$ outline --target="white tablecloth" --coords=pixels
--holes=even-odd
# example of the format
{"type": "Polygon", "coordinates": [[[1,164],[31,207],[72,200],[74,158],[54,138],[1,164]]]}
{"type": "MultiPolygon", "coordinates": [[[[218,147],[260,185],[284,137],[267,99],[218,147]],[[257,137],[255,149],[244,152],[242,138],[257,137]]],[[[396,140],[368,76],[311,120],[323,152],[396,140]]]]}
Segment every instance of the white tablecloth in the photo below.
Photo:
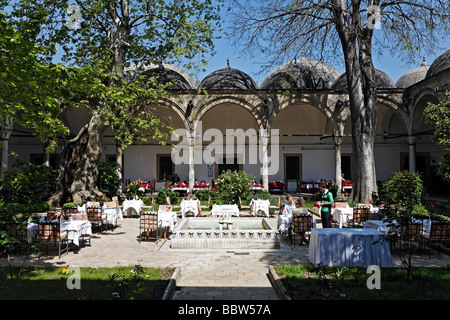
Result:
{"type": "Polygon", "coordinates": [[[196,216],[199,214],[199,209],[200,201],[198,200],[191,199],[187,200],[182,200],[180,204],[180,209],[182,216],[182,218],[185,218],[186,213],[191,212],[196,216]]]}
{"type": "Polygon", "coordinates": [[[235,204],[224,204],[222,205],[214,204],[211,210],[211,216],[219,216],[226,215],[235,216],[239,217],[239,207],[235,204]]]}
{"type": "Polygon", "coordinates": [[[91,235],[92,233],[92,227],[91,223],[87,220],[61,220],[60,224],[60,228],[61,232],[66,230],[67,231],[68,239],[73,241],[75,245],[79,246],[79,238],[84,235],[91,235]]]}
{"type": "Polygon", "coordinates": [[[117,219],[123,220],[122,210],[118,207],[103,207],[102,210],[102,216],[106,221],[109,224],[116,225],[117,219]]]}
{"type": "Polygon", "coordinates": [[[143,201],[138,199],[134,199],[132,200],[125,200],[122,205],[123,214],[126,214],[130,209],[134,209],[137,214],[141,214],[140,213],[144,205],[143,201]]]}
{"type": "Polygon", "coordinates": [[[310,239],[309,250],[309,261],[315,265],[342,266],[356,267],[357,266],[366,267],[372,265],[376,265],[380,267],[392,267],[392,259],[390,249],[388,243],[380,241],[376,242],[384,233],[370,228],[326,228],[324,229],[313,229],[310,239]]]}
{"type": "Polygon", "coordinates": [[[212,217],[213,216],[230,215],[235,216],[239,216],[239,207],[235,204],[231,204],[233,205],[213,205],[211,212],[212,217]]]}
{"type": "MultiPolygon", "coordinates": [[[[281,233],[289,229],[290,226],[292,221],[292,215],[279,215],[278,217],[277,224],[277,228],[280,233],[281,233]]],[[[312,216],[313,222],[313,228],[316,228],[316,221],[314,216],[312,216]]]]}
{"type": "Polygon", "coordinates": [[[171,232],[172,231],[173,231],[177,223],[177,216],[176,212],[168,211],[166,212],[158,212],[158,221],[162,227],[169,227],[171,232]]]}
{"type": "Polygon", "coordinates": [[[337,208],[333,209],[332,210],[333,218],[338,221],[339,221],[339,228],[342,228],[342,225],[348,221],[349,220],[353,218],[353,208],[337,208]]]}
{"type": "Polygon", "coordinates": [[[255,216],[257,215],[258,211],[262,211],[268,218],[269,216],[269,211],[270,201],[268,200],[252,200],[251,205],[252,203],[252,215],[255,216]]]}
{"type": "MultiPolygon", "coordinates": [[[[386,234],[390,231],[392,223],[393,224],[398,225],[398,224],[395,220],[391,223],[381,220],[369,220],[364,223],[364,228],[371,228],[377,230],[386,234]]],[[[422,236],[427,237],[429,237],[431,229],[431,219],[424,219],[423,222],[422,236]]],[[[413,223],[422,223],[422,220],[414,219],[413,218],[413,223]]]]}
{"type": "Polygon", "coordinates": [[[280,233],[281,233],[289,229],[290,225],[292,221],[292,217],[290,213],[289,215],[279,215],[278,217],[277,224],[277,228],[280,233]]]}

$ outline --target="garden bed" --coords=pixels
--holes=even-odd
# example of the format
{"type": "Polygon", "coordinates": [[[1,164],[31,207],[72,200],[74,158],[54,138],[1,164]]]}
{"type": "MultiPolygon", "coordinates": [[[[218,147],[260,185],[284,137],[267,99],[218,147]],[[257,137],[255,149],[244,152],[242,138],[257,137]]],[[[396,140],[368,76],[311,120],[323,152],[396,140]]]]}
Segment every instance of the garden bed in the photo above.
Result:
{"type": "Polygon", "coordinates": [[[287,297],[293,300],[375,300],[450,300],[450,266],[435,268],[413,268],[413,280],[405,281],[405,270],[400,268],[385,268],[381,269],[380,289],[368,289],[367,280],[373,273],[367,273],[367,268],[356,268],[298,265],[293,266],[279,265],[274,268],[278,278],[284,286],[287,297]]]}
{"type": "Polygon", "coordinates": [[[69,274],[67,267],[59,268],[51,268],[33,267],[21,269],[17,267],[0,267],[0,300],[162,300],[175,269],[171,268],[144,268],[136,265],[135,267],[97,268],[80,268],[80,289],[68,289],[67,282],[76,283],[68,279],[75,274],[69,274]]]}

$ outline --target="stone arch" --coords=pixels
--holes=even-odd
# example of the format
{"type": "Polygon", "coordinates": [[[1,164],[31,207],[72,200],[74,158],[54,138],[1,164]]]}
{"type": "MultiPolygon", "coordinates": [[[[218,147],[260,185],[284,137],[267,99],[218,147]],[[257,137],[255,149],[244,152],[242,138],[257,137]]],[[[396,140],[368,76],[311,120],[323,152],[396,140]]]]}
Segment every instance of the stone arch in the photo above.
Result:
{"type": "Polygon", "coordinates": [[[225,104],[237,105],[250,113],[257,124],[258,128],[263,128],[263,120],[260,111],[250,102],[240,97],[226,96],[222,97],[218,96],[211,99],[205,98],[205,100],[200,102],[195,108],[195,112],[193,112],[190,120],[192,130],[196,122],[201,120],[206,113],[210,110],[218,106],[225,104]]]}

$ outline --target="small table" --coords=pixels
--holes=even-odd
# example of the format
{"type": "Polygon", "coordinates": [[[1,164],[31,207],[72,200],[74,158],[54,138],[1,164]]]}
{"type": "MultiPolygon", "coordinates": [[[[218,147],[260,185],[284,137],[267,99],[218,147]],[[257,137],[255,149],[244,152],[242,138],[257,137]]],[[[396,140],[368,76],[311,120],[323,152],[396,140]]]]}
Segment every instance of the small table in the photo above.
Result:
{"type": "Polygon", "coordinates": [[[374,229],[368,228],[325,228],[323,229],[313,229],[310,237],[309,252],[309,261],[315,265],[342,266],[357,267],[355,266],[367,267],[371,265],[376,265],[380,267],[392,267],[392,259],[390,249],[387,242],[379,241],[383,233],[374,229]]]}
{"type": "Polygon", "coordinates": [[[213,205],[211,212],[211,216],[231,215],[235,216],[239,216],[239,207],[235,204],[231,204],[233,205],[213,205]]]}
{"type": "Polygon", "coordinates": [[[258,211],[262,211],[265,215],[265,216],[269,217],[269,211],[270,201],[268,200],[252,200],[252,215],[255,216],[257,215],[258,211]]]}
{"type": "Polygon", "coordinates": [[[180,204],[180,209],[182,216],[183,220],[185,218],[185,214],[189,212],[192,212],[196,217],[199,213],[199,209],[200,201],[197,199],[190,199],[188,200],[182,200],[180,204]]]}
{"type": "Polygon", "coordinates": [[[63,231],[67,231],[67,235],[69,240],[72,240],[75,245],[79,246],[79,238],[86,235],[92,236],[92,227],[91,223],[87,220],[61,220],[60,223],[60,230],[63,231]]]}
{"type": "Polygon", "coordinates": [[[143,201],[139,199],[133,199],[131,200],[125,200],[122,205],[123,211],[123,213],[125,213],[131,209],[134,209],[137,214],[139,215],[144,205],[143,201]]]}
{"type": "Polygon", "coordinates": [[[342,228],[342,225],[348,221],[349,220],[353,218],[353,208],[336,208],[334,209],[333,218],[339,221],[339,228],[342,228]]]}
{"type": "Polygon", "coordinates": [[[123,220],[122,210],[118,207],[103,207],[102,210],[102,215],[108,224],[116,225],[118,217],[121,220],[123,220]]]}

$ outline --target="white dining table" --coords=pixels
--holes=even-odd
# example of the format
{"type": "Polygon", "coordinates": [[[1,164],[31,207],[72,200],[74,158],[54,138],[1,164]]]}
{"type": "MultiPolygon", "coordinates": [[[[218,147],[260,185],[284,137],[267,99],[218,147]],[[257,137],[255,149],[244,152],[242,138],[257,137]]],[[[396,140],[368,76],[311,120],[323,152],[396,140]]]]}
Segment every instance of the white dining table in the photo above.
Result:
{"type": "MultiPolygon", "coordinates": [[[[282,215],[278,215],[277,224],[277,230],[281,233],[282,233],[289,229],[292,222],[292,214],[284,215],[283,213],[282,215]]],[[[316,228],[317,224],[317,222],[314,215],[312,215],[313,224],[313,228],[316,228]]]]}
{"type": "Polygon", "coordinates": [[[133,199],[129,200],[125,200],[122,204],[122,210],[123,214],[129,213],[132,208],[138,215],[139,215],[143,208],[144,204],[144,203],[142,200],[138,199],[133,199]]]}
{"type": "Polygon", "coordinates": [[[312,230],[309,246],[309,261],[315,265],[340,266],[357,267],[355,266],[367,267],[371,265],[375,265],[381,267],[392,267],[392,259],[389,245],[386,241],[382,241],[382,237],[383,233],[371,228],[317,228],[312,230]]]}
{"type": "MultiPolygon", "coordinates": [[[[379,231],[385,233],[383,234],[388,234],[391,229],[392,224],[398,226],[398,222],[397,221],[389,222],[382,220],[369,220],[364,223],[364,228],[371,228],[379,231]]],[[[422,236],[427,237],[429,237],[431,230],[431,226],[432,222],[431,219],[426,219],[420,220],[413,218],[412,221],[414,223],[423,223],[422,230],[422,236]]]]}
{"type": "Polygon", "coordinates": [[[79,246],[79,238],[85,235],[92,235],[92,227],[91,223],[87,220],[74,220],[68,219],[70,220],[61,220],[60,223],[60,230],[63,231],[67,231],[67,235],[69,240],[72,240],[75,245],[79,246]]]}
{"type": "Polygon", "coordinates": [[[183,220],[185,218],[186,214],[186,213],[191,212],[196,216],[199,214],[199,209],[200,201],[197,199],[189,199],[187,200],[182,200],[180,204],[180,209],[182,216],[183,220]]]}
{"type": "Polygon", "coordinates": [[[255,216],[256,216],[259,211],[261,211],[263,212],[265,216],[269,217],[269,211],[270,201],[268,200],[264,200],[256,199],[258,200],[253,199],[251,202],[252,208],[252,215],[255,216]]]}
{"type": "Polygon", "coordinates": [[[214,204],[211,210],[211,216],[219,216],[226,215],[235,216],[239,216],[239,208],[236,204],[224,205],[218,205],[214,204]]]}
{"type": "Polygon", "coordinates": [[[111,224],[115,226],[117,223],[117,219],[123,220],[122,209],[121,211],[120,207],[107,207],[103,206],[102,211],[102,215],[108,224],[111,224]]]}
{"type": "Polygon", "coordinates": [[[171,232],[172,230],[172,233],[174,229],[177,224],[177,216],[176,212],[172,211],[166,211],[164,212],[158,212],[158,221],[162,227],[168,227],[171,232]]]}
{"type": "Polygon", "coordinates": [[[342,228],[342,225],[346,223],[348,221],[353,218],[353,208],[349,208],[351,207],[347,208],[338,208],[332,209],[333,220],[334,219],[338,221],[339,221],[339,228],[342,228]]]}
{"type": "MultiPolygon", "coordinates": [[[[92,227],[91,223],[87,220],[71,220],[69,217],[69,220],[60,220],[60,231],[62,232],[66,231],[67,233],[68,239],[72,241],[75,245],[79,246],[79,238],[83,236],[88,235],[88,236],[92,235],[92,227]]],[[[38,230],[38,224],[30,222],[27,227],[28,231],[28,235],[32,237],[39,237],[38,230]]],[[[54,220],[55,223],[58,220],[54,220]]],[[[44,219],[41,220],[44,221],[44,219]]]]}

